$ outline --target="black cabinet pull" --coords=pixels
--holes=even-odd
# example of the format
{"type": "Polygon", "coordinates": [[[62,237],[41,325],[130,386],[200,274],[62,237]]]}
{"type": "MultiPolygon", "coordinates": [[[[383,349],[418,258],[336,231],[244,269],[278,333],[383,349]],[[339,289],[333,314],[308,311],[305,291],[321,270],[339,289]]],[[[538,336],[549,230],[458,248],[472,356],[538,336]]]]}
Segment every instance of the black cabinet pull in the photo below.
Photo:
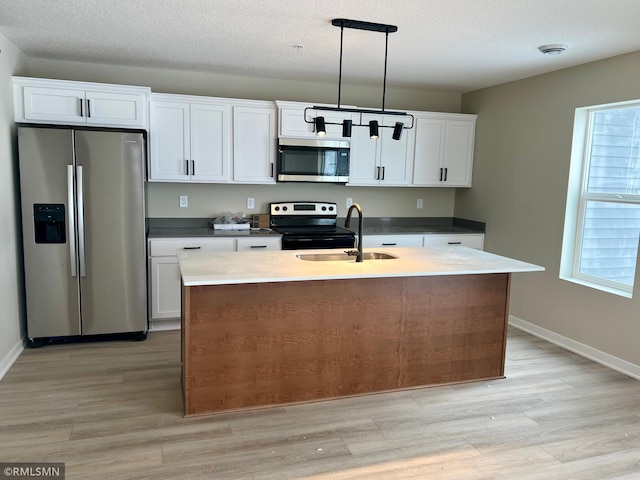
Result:
{"type": "Polygon", "coordinates": [[[375,178],[376,180],[380,180],[380,167],[376,167],[376,173],[375,178]]]}
{"type": "Polygon", "coordinates": [[[250,248],[255,249],[263,248],[267,248],[267,245],[251,245],[250,248]]]}
{"type": "Polygon", "coordinates": [[[439,180],[442,181],[443,181],[443,168],[440,168],[440,176],[439,180]]]}
{"type": "Polygon", "coordinates": [[[274,176],[274,164],[275,163],[271,162],[270,167],[270,175],[272,179],[274,176]]]}
{"type": "Polygon", "coordinates": [[[382,246],[397,246],[397,243],[382,243],[382,246]]]}
{"type": "Polygon", "coordinates": [[[91,117],[90,105],[90,101],[88,98],[87,103],[87,116],[88,118],[91,117]]]}
{"type": "Polygon", "coordinates": [[[189,175],[189,161],[187,160],[185,160],[185,167],[186,171],[185,175],[189,175]]]}
{"type": "Polygon", "coordinates": [[[83,110],[83,106],[84,102],[82,98],[79,98],[80,108],[80,116],[83,117],[84,115],[83,110]]]}
{"type": "Polygon", "coordinates": [[[190,247],[183,247],[184,250],[194,250],[201,249],[201,246],[194,246],[190,247]]]}
{"type": "Polygon", "coordinates": [[[193,160],[191,160],[191,164],[192,168],[191,171],[191,175],[195,175],[195,161],[193,160]]]}
{"type": "Polygon", "coordinates": [[[444,181],[447,181],[448,168],[445,167],[444,170],[444,181]]]}
{"type": "Polygon", "coordinates": [[[384,180],[385,178],[385,168],[384,166],[380,168],[382,168],[382,176],[381,180],[384,180]]]}
{"type": "Polygon", "coordinates": [[[449,245],[460,245],[463,243],[459,241],[456,242],[448,242],[449,245]]]}

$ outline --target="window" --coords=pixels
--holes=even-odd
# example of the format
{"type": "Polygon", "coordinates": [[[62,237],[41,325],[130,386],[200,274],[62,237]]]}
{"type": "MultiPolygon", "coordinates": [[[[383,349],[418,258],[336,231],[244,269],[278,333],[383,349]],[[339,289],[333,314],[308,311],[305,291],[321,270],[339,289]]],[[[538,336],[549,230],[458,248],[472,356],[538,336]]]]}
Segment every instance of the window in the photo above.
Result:
{"type": "Polygon", "coordinates": [[[637,260],[640,231],[640,102],[577,109],[574,126],[574,134],[560,277],[630,298],[633,288],[637,260]]]}

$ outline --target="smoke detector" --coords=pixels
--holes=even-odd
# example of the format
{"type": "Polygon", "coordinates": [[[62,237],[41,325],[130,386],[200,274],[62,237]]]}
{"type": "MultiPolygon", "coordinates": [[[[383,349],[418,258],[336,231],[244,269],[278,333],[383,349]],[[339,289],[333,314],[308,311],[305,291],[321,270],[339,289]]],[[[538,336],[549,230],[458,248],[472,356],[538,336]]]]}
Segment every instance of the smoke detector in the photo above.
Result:
{"type": "Polygon", "coordinates": [[[563,53],[567,49],[567,45],[561,44],[548,44],[550,45],[545,45],[538,47],[539,51],[545,55],[559,55],[563,53]]]}

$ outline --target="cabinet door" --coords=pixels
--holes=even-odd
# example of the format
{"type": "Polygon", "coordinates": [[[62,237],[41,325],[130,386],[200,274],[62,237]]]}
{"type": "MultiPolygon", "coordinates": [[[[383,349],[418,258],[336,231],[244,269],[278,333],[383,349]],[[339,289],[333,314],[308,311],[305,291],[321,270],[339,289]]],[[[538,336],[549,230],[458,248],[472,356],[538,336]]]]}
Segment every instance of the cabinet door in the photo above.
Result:
{"type": "Polygon", "coordinates": [[[446,170],[444,186],[456,186],[471,187],[471,182],[473,152],[475,129],[475,124],[471,121],[457,121],[447,120],[444,145],[444,158],[443,165],[446,170]]]}
{"type": "Polygon", "coordinates": [[[233,111],[233,181],[240,183],[257,183],[274,184],[274,167],[276,147],[276,107],[264,107],[234,106],[233,111]]]}
{"type": "MultiPolygon", "coordinates": [[[[278,128],[279,136],[288,137],[293,137],[310,138],[315,137],[314,127],[313,123],[309,123],[305,122],[304,113],[304,108],[283,107],[279,109],[278,114],[279,121],[278,128]]],[[[308,119],[311,120],[314,115],[308,113],[308,119]]]]}
{"type": "Polygon", "coordinates": [[[279,124],[279,136],[288,137],[313,138],[317,138],[314,121],[316,117],[321,116],[325,118],[326,126],[326,133],[324,139],[349,140],[342,136],[342,123],[344,119],[350,119],[355,120],[354,116],[348,112],[341,112],[325,111],[309,109],[305,111],[305,105],[298,107],[281,107],[278,112],[279,124]]]}
{"type": "Polygon", "coordinates": [[[167,257],[151,257],[151,319],[179,318],[181,315],[181,286],[179,264],[176,256],[171,256],[167,257]]]}
{"type": "Polygon", "coordinates": [[[84,99],[85,101],[85,94],[84,90],[80,90],[56,88],[46,88],[25,86],[23,90],[24,95],[23,99],[24,115],[25,120],[62,122],[72,124],[82,124],[86,123],[84,99]]]}
{"type": "Polygon", "coordinates": [[[415,122],[414,159],[413,172],[413,185],[436,186],[440,186],[441,182],[440,178],[442,165],[444,158],[445,133],[446,121],[435,119],[416,117],[415,122]]]}
{"type": "Polygon", "coordinates": [[[484,234],[433,234],[424,236],[423,243],[423,247],[435,247],[461,245],[481,250],[483,250],[484,234]]]}
{"type": "MultiPolygon", "coordinates": [[[[349,185],[379,185],[380,169],[379,159],[380,153],[380,145],[379,140],[372,140],[369,135],[369,129],[366,127],[353,127],[350,148],[350,164],[349,185]]],[[[363,115],[363,123],[367,123],[370,120],[380,120],[378,116],[371,116],[363,115]]]]}
{"type": "MultiPolygon", "coordinates": [[[[407,185],[411,183],[412,162],[408,157],[408,145],[409,133],[404,129],[399,141],[392,138],[393,132],[393,128],[380,128],[380,158],[379,163],[381,168],[380,177],[380,185],[407,185]]],[[[390,117],[383,117],[380,121],[382,125],[393,127],[398,119],[390,117]]]]}
{"type": "Polygon", "coordinates": [[[190,104],[190,158],[191,168],[190,173],[192,181],[213,182],[227,182],[231,180],[230,169],[230,146],[231,142],[230,133],[230,105],[190,104]]]}
{"type": "Polygon", "coordinates": [[[258,251],[281,250],[281,237],[259,237],[237,238],[236,243],[236,251],[258,251]]]}
{"type": "Polygon", "coordinates": [[[86,91],[86,119],[88,124],[109,125],[131,127],[139,127],[144,128],[146,123],[145,121],[146,117],[145,112],[146,108],[145,95],[133,94],[114,93],[99,91],[86,91]]]}
{"type": "Polygon", "coordinates": [[[150,157],[149,180],[158,180],[185,181],[190,180],[190,167],[188,162],[190,158],[189,119],[189,103],[150,101],[150,157]]]}

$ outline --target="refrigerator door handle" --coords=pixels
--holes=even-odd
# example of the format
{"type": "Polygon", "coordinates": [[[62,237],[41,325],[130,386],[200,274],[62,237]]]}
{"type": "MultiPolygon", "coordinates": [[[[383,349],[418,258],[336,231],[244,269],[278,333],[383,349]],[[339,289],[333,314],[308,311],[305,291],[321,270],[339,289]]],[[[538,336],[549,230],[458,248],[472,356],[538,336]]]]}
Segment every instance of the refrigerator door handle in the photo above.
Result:
{"type": "Polygon", "coordinates": [[[77,276],[76,258],[77,256],[76,245],[76,241],[75,230],[76,232],[75,221],[74,194],[74,169],[73,165],[67,165],[67,182],[68,196],[67,200],[68,210],[68,231],[67,233],[69,241],[70,259],[70,268],[72,278],[77,276]]]}
{"type": "Polygon", "coordinates": [[[77,170],[77,187],[78,217],[78,241],[79,253],[80,273],[81,277],[86,277],[86,259],[84,213],[84,192],[83,167],[78,165],[77,170]]]}

